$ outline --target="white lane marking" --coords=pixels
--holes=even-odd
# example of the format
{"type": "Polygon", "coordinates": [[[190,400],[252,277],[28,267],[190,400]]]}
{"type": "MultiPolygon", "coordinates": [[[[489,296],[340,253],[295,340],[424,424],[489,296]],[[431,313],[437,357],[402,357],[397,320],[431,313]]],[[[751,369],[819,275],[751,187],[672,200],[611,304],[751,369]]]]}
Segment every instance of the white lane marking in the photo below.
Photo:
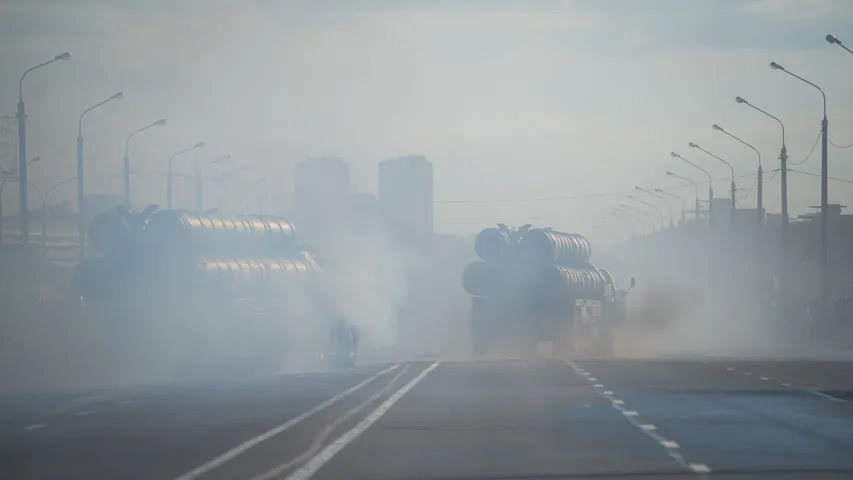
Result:
{"type": "Polygon", "coordinates": [[[347,432],[325,448],[294,473],[288,477],[288,480],[307,480],[346,446],[357,438],[380,418],[397,402],[414,387],[429,373],[439,366],[440,361],[436,361],[390,397],[366,418],[352,429],[347,432]]]}
{"type": "Polygon", "coordinates": [[[594,387],[597,388],[604,388],[604,385],[602,384],[595,384],[594,387]]]}
{"type": "Polygon", "coordinates": [[[807,393],[829,400],[839,402],[845,402],[846,400],[821,392],[817,390],[811,389],[804,389],[807,393]]]}
{"type": "Polygon", "coordinates": [[[731,371],[735,371],[735,368],[729,367],[727,367],[726,370],[731,371]]]}
{"type": "MultiPolygon", "coordinates": [[[[805,388],[800,389],[809,394],[828,400],[838,402],[847,402],[847,400],[842,398],[836,397],[819,391],[815,389],[805,388]]],[[[783,382],[779,382],[781,386],[786,387],[792,387],[791,383],[783,382]]],[[[766,381],[771,381],[771,377],[761,376],[759,380],[766,381]]],[[[745,376],[749,376],[752,374],[749,372],[740,372],[745,376]]],[[[727,370],[733,371],[734,369],[729,367],[727,370]]]]}
{"type": "Polygon", "coordinates": [[[90,414],[93,412],[90,410],[86,410],[78,412],[74,415],[79,416],[85,416],[90,414]]]}
{"type": "Polygon", "coordinates": [[[342,424],[375,402],[390,391],[401,377],[409,370],[409,364],[400,369],[397,373],[388,383],[370,397],[345,413],[323,428],[319,434],[315,437],[310,447],[304,452],[285,463],[277,466],[263,474],[256,477],[252,480],[269,480],[277,478],[284,472],[292,468],[305,462],[323,448],[323,444],[330,435],[342,424]]]}
{"type": "Polygon", "coordinates": [[[126,405],[132,403],[132,401],[130,400],[124,400],[119,402],[120,405],[126,405]]]}
{"type": "Polygon", "coordinates": [[[258,444],[275,436],[333,405],[344,398],[359,390],[383,375],[394,370],[401,365],[397,364],[383,370],[339,394],[323,402],[302,414],[260,435],[248,440],[215,458],[176,478],[176,480],[187,480],[194,479],[215,469],[232,459],[240,455],[258,444]]]}
{"type": "Polygon", "coordinates": [[[42,428],[44,428],[47,426],[44,424],[32,424],[25,427],[24,428],[25,431],[30,431],[42,428]]]}
{"type": "MultiPolygon", "coordinates": [[[[613,407],[624,415],[627,420],[661,445],[666,449],[667,455],[674,459],[677,463],[685,469],[697,473],[708,473],[712,471],[706,464],[688,463],[684,457],[680,452],[680,447],[678,443],[674,441],[666,439],[657,433],[657,427],[654,425],[641,423],[639,412],[625,409],[623,401],[612,398],[613,391],[600,389],[596,384],[595,391],[601,396],[611,401],[613,407]]],[[[566,362],[570,365],[574,367],[574,363],[566,362]]]]}

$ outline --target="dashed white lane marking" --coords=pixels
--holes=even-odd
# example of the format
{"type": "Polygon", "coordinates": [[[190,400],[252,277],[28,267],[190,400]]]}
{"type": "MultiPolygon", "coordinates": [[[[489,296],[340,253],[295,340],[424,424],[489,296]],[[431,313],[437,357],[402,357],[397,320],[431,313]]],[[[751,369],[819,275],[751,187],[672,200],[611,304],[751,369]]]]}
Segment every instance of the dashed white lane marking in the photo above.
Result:
{"type": "MultiPolygon", "coordinates": [[[[639,411],[631,410],[627,410],[622,399],[615,398],[613,390],[603,390],[603,384],[594,384],[594,389],[598,394],[611,402],[612,406],[623,414],[627,420],[643,432],[656,441],[665,449],[666,453],[685,469],[699,474],[710,473],[711,469],[708,465],[696,463],[688,463],[680,452],[680,445],[676,442],[663,437],[657,432],[657,428],[654,424],[641,423],[639,411]]],[[[569,365],[578,373],[590,380],[589,375],[578,365],[574,362],[565,362],[569,365]]]]}
{"type": "Polygon", "coordinates": [[[126,405],[132,403],[132,401],[130,400],[123,400],[118,403],[121,405],[126,405]]]}
{"type": "MultiPolygon", "coordinates": [[[[784,387],[791,388],[797,388],[806,393],[828,400],[838,402],[847,402],[848,400],[830,395],[815,389],[811,388],[793,387],[793,385],[787,382],[776,381],[769,377],[765,376],[759,376],[760,380],[765,381],[775,381],[784,387]]],[[[753,373],[746,371],[741,371],[740,373],[745,376],[751,376],[753,373]]],[[[737,369],[732,367],[725,367],[727,371],[737,372],[737,369]]],[[[756,368],[761,367],[758,365],[752,365],[756,368]]],[[[710,364],[713,366],[720,366],[718,365],[710,364]]]]}
{"type": "Polygon", "coordinates": [[[44,424],[34,424],[24,427],[25,432],[26,431],[30,431],[42,428],[44,428],[47,426],[44,424]]]}
{"type": "Polygon", "coordinates": [[[408,383],[396,392],[360,423],[330,444],[310,460],[301,468],[288,477],[288,480],[307,480],[346,446],[357,438],[380,418],[397,402],[423,379],[429,373],[439,366],[440,361],[436,361],[408,383]]]}
{"type": "Polygon", "coordinates": [[[300,423],[312,416],[328,408],[348,396],[364,387],[378,378],[398,368],[399,363],[383,370],[339,394],[323,402],[304,413],[256,437],[252,438],[211,460],[176,478],[176,480],[188,480],[197,478],[217,468],[232,459],[240,455],[258,444],[271,438],[300,423]]]}
{"type": "Polygon", "coordinates": [[[75,413],[76,416],[85,416],[90,414],[93,412],[90,410],[86,410],[82,411],[75,413]]]}

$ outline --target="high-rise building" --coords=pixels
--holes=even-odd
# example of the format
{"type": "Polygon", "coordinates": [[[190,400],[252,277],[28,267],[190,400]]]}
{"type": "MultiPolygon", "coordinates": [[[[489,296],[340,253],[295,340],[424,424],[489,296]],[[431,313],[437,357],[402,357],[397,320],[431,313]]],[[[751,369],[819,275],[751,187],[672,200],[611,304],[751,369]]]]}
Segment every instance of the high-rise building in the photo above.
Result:
{"type": "Polygon", "coordinates": [[[342,229],[348,227],[349,210],[351,197],[350,165],[340,158],[320,157],[322,158],[309,158],[295,165],[293,175],[294,186],[292,204],[292,216],[299,236],[303,241],[320,244],[342,229]]]}
{"type": "Polygon", "coordinates": [[[399,238],[406,240],[424,240],[433,233],[433,166],[424,156],[407,156],[380,162],[378,169],[378,188],[380,207],[384,221],[399,238]]]}

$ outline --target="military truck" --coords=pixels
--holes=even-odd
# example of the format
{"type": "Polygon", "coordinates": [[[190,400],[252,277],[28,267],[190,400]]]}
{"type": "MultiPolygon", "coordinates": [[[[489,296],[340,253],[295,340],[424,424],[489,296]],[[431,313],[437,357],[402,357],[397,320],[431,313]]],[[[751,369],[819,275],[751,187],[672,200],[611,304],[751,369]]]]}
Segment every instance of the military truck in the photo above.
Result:
{"type": "Polygon", "coordinates": [[[632,277],[629,290],[620,290],[610,272],[592,265],[590,244],[583,235],[560,232],[547,228],[531,229],[529,224],[515,229],[501,224],[480,232],[475,241],[475,249],[480,259],[468,265],[462,275],[463,288],[472,296],[470,331],[473,351],[480,355],[502,352],[510,352],[531,355],[541,342],[552,342],[555,352],[599,356],[607,356],[613,353],[615,329],[626,321],[626,303],[628,291],[636,284],[632,277]]]}
{"type": "Polygon", "coordinates": [[[328,366],[345,367],[355,364],[358,348],[358,331],[326,298],[321,279],[324,262],[297,241],[293,224],[281,217],[254,215],[221,215],[215,212],[195,213],[182,210],[160,210],[152,206],[138,213],[119,209],[96,216],[90,225],[89,238],[95,254],[81,262],[75,274],[77,291],[87,311],[99,320],[102,330],[108,331],[112,341],[144,341],[153,337],[168,340],[180,353],[189,370],[258,374],[287,362],[289,351],[302,347],[315,349],[313,355],[328,366]]]}

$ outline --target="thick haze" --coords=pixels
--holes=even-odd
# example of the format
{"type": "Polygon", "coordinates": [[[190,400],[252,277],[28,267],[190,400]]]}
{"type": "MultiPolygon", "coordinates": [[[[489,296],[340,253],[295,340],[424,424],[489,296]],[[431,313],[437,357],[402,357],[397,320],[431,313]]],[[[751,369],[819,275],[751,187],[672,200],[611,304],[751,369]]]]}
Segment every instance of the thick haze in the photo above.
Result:
{"type": "MultiPolygon", "coordinates": [[[[669,184],[663,173],[668,169],[701,181],[691,168],[667,155],[674,149],[725,180],[729,168],[686,145],[690,140],[731,161],[739,174],[755,173],[755,154],[710,128],[714,122],[760,148],[769,179],[779,148],[778,125],[733,100],[737,94],[785,121],[791,162],[803,160],[815,142],[821,117],[820,93],[767,65],[773,60],[823,87],[829,99],[830,140],[843,146],[853,142],[853,56],[823,40],[828,32],[853,45],[853,11],[846,0],[792,0],[452,2],[448,1],[233,1],[197,0],[137,2],[6,0],[0,6],[0,115],[15,115],[18,77],[26,69],[67,50],[75,57],[34,72],[25,81],[25,99],[30,120],[28,154],[43,160],[31,168],[31,178],[41,189],[76,174],[74,157],[77,115],[121,89],[127,97],[88,114],[84,126],[89,191],[119,193],[121,164],[126,134],[162,117],[169,125],[135,136],[131,150],[134,169],[165,170],[168,156],[203,139],[208,147],[178,159],[175,171],[190,173],[194,160],[206,161],[230,152],[235,158],[212,173],[252,164],[247,180],[286,174],[294,163],[309,155],[337,155],[351,163],[356,190],[374,192],[377,161],[411,153],[425,154],[434,164],[436,200],[503,201],[499,203],[436,204],[435,222],[438,232],[469,233],[494,222],[533,222],[571,231],[584,231],[623,200],[618,196],[529,202],[511,200],[624,192],[638,184],[651,188],[669,184]]],[[[819,202],[819,178],[790,174],[790,214],[804,213],[819,202]]],[[[134,177],[135,203],[165,203],[163,178],[134,177]]],[[[853,179],[852,151],[830,147],[831,176],[853,179]]],[[[267,211],[284,211],[291,189],[286,176],[281,188],[267,191],[267,211]]],[[[175,205],[191,206],[196,192],[191,182],[175,180],[175,205]]],[[[830,181],[830,201],[850,204],[853,196],[847,184],[830,181]]],[[[772,213],[779,210],[778,175],[765,188],[765,205],[772,213]]],[[[58,188],[50,203],[74,200],[74,183],[58,188]]],[[[799,170],[819,173],[819,149],[799,170]]],[[[7,212],[16,207],[15,188],[3,189],[7,212]]],[[[246,194],[246,209],[256,210],[259,188],[246,194]]],[[[693,188],[674,190],[692,203],[693,188]]],[[[718,196],[726,195],[727,180],[715,184],[718,196]]],[[[739,179],[739,187],[751,187],[754,178],[739,179]]],[[[206,198],[219,198],[213,184],[206,198]]]]}

